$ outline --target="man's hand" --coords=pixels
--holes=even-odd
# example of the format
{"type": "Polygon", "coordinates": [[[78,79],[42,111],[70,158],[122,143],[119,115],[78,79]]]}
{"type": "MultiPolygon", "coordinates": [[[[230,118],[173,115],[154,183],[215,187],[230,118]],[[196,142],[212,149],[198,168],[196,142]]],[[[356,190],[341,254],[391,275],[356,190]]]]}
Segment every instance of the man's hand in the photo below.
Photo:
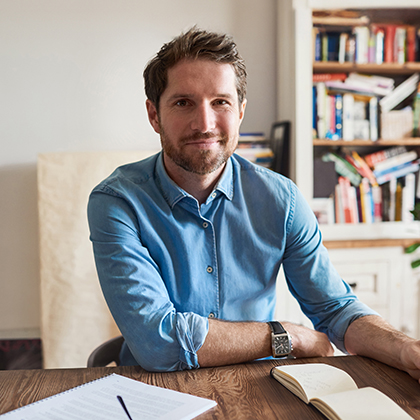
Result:
{"type": "Polygon", "coordinates": [[[333,348],[326,334],[313,330],[303,326],[285,322],[282,324],[292,337],[293,350],[292,355],[297,358],[314,357],[320,357],[333,356],[334,352],[333,348]]]}
{"type": "Polygon", "coordinates": [[[402,368],[407,372],[413,377],[420,382],[420,340],[408,340],[402,345],[401,350],[401,358],[402,368]]]}
{"type": "Polygon", "coordinates": [[[349,353],[373,358],[397,368],[405,371],[420,382],[420,340],[416,340],[407,336],[390,325],[383,318],[373,315],[369,315],[358,319],[350,324],[345,335],[345,344],[346,348],[349,353]]]}
{"type": "MultiPolygon", "coordinates": [[[[204,343],[197,353],[199,363],[201,367],[218,366],[245,362],[270,356],[272,354],[271,345],[271,330],[268,324],[264,322],[231,322],[214,319],[209,319],[209,331],[204,343]]],[[[333,349],[326,335],[305,327],[286,322],[282,324],[292,337],[293,350],[292,355],[296,357],[308,357],[333,356],[333,349]]]]}

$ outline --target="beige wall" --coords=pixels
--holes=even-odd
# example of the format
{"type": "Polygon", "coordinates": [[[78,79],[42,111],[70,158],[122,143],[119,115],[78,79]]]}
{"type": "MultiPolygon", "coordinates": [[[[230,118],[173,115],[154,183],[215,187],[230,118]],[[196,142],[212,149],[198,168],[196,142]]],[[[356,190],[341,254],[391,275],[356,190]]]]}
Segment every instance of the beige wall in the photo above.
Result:
{"type": "Polygon", "coordinates": [[[88,151],[154,149],[159,146],[158,139],[149,126],[146,118],[141,74],[145,64],[162,44],[193,24],[207,29],[230,32],[234,37],[248,65],[249,83],[247,115],[243,124],[243,131],[263,131],[267,133],[276,115],[276,23],[276,0],[160,0],[154,2],[139,0],[1,0],[0,5],[0,195],[0,338],[39,336],[39,282],[36,162],[37,154],[64,151],[88,151]]]}

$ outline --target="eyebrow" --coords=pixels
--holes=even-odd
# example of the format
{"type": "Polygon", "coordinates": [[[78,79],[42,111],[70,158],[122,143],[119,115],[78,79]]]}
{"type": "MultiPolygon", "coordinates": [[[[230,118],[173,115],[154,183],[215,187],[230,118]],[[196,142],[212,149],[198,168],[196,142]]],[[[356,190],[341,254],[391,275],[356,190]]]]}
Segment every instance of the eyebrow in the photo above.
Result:
{"type": "MultiPolygon", "coordinates": [[[[182,98],[190,99],[194,97],[194,95],[190,94],[175,93],[167,99],[170,101],[178,99],[184,99],[182,98]]],[[[219,93],[221,94],[212,95],[216,98],[223,98],[230,99],[234,98],[234,96],[230,94],[226,93],[219,93]]]]}

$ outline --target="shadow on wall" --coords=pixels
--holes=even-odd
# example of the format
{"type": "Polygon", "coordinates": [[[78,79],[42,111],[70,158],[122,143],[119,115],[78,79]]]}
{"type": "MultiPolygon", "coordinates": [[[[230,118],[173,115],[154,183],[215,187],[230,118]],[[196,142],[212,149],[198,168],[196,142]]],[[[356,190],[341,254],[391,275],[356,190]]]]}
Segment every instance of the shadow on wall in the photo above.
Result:
{"type": "Polygon", "coordinates": [[[0,192],[1,196],[0,215],[0,329],[4,338],[8,330],[22,330],[39,331],[40,318],[39,289],[40,278],[39,273],[39,256],[37,194],[37,186],[36,163],[0,167],[0,192]]]}

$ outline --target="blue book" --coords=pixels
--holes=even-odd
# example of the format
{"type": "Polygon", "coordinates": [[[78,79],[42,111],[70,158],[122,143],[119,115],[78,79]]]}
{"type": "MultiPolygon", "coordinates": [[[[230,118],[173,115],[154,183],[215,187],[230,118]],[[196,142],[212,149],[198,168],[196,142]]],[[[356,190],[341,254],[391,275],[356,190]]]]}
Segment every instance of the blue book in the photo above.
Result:
{"type": "Polygon", "coordinates": [[[319,30],[314,28],[315,31],[316,29],[316,32],[314,36],[315,38],[315,42],[314,49],[315,47],[314,56],[314,61],[321,61],[321,35],[319,30]]]}
{"type": "Polygon", "coordinates": [[[343,108],[343,98],[341,94],[336,94],[335,97],[335,133],[333,139],[342,139],[342,132],[343,114],[342,112],[343,108]]]}
{"type": "Polygon", "coordinates": [[[339,46],[340,32],[333,32],[329,31],[328,33],[327,31],[328,40],[328,44],[327,61],[329,61],[338,62],[339,58],[339,46]]]}
{"type": "Polygon", "coordinates": [[[316,137],[317,129],[317,89],[315,85],[314,85],[312,89],[312,113],[313,119],[312,117],[313,123],[313,130],[316,137]]]}
{"type": "Polygon", "coordinates": [[[399,171],[409,167],[416,162],[411,161],[409,162],[407,162],[388,168],[381,171],[375,170],[373,172],[376,178],[377,177],[381,177],[388,174],[395,172],[399,172],[399,171]]]}
{"type": "Polygon", "coordinates": [[[413,161],[415,162],[410,162],[408,166],[403,165],[405,166],[404,167],[398,170],[393,170],[393,171],[376,178],[379,185],[381,185],[389,181],[393,178],[397,179],[398,178],[402,177],[410,173],[413,173],[419,171],[420,167],[419,165],[419,161],[413,161]]]}

